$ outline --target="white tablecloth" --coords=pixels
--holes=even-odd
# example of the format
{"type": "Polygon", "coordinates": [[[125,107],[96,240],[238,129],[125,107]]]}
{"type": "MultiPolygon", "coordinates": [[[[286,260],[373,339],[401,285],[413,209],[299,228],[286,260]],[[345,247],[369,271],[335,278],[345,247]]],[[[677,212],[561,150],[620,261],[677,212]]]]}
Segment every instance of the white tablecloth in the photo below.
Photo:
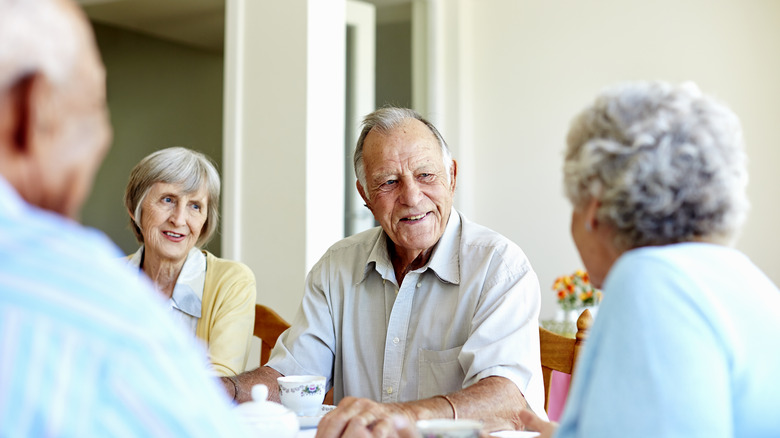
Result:
{"type": "Polygon", "coordinates": [[[309,428],[307,429],[301,429],[296,436],[296,438],[314,438],[316,433],[317,428],[309,428]]]}

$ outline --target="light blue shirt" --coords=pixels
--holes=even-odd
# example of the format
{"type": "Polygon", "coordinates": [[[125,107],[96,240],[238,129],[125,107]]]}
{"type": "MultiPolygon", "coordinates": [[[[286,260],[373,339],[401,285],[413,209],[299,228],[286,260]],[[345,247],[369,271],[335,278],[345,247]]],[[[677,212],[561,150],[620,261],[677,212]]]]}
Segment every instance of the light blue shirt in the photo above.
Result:
{"type": "Polygon", "coordinates": [[[557,438],[580,437],[694,437],[709,438],[728,437],[777,438],[780,434],[780,291],[745,255],[731,248],[703,243],[686,243],[632,250],[620,257],[607,276],[604,286],[604,298],[577,367],[558,433],[557,438]]]}
{"type": "Polygon", "coordinates": [[[202,366],[180,367],[181,360],[197,364],[202,362],[195,345],[166,316],[163,307],[148,283],[138,278],[119,258],[122,254],[103,235],[62,217],[27,205],[6,181],[0,177],[0,437],[189,437],[244,436],[223,391],[202,366]]]}
{"type": "Polygon", "coordinates": [[[397,284],[387,248],[387,237],[380,227],[347,238],[332,246],[309,273],[301,308],[290,329],[280,336],[268,364],[283,374],[313,374],[326,376],[334,388],[334,399],[338,401],[345,396],[363,397],[384,403],[412,401],[459,390],[490,376],[502,376],[515,383],[533,409],[543,416],[543,385],[540,362],[538,322],[540,295],[538,280],[528,260],[518,246],[496,232],[468,221],[453,209],[443,235],[426,265],[407,274],[401,285],[397,284]]]}

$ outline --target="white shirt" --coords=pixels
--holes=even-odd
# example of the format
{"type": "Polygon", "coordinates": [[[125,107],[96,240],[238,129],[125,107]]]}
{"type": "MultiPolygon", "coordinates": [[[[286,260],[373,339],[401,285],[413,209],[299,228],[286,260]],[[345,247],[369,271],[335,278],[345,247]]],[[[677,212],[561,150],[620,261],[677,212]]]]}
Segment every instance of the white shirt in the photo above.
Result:
{"type": "MultiPolygon", "coordinates": [[[[190,333],[195,336],[198,321],[201,316],[202,300],[206,271],[206,257],[198,247],[193,247],[189,252],[178,278],[172,296],[168,301],[170,308],[171,318],[183,327],[190,333]]],[[[128,264],[142,272],[140,265],[143,258],[144,246],[143,245],[128,259],[128,264]]]]}
{"type": "Polygon", "coordinates": [[[540,295],[538,280],[528,260],[517,245],[495,232],[470,222],[453,209],[444,233],[426,266],[408,273],[399,288],[388,253],[386,235],[380,227],[346,238],[332,246],[309,273],[300,310],[290,329],[281,336],[268,364],[283,374],[313,374],[326,376],[333,387],[335,402],[346,396],[366,397],[381,402],[400,402],[416,400],[460,390],[490,376],[504,376],[515,383],[535,411],[544,417],[544,397],[539,351],[538,322],[540,295]]]}

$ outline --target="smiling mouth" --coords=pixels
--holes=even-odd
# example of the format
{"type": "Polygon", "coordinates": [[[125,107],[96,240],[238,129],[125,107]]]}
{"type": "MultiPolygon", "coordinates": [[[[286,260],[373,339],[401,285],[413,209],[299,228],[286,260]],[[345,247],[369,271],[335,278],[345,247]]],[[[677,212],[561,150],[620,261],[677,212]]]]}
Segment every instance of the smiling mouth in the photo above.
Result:
{"type": "Polygon", "coordinates": [[[171,232],[166,232],[168,231],[164,232],[165,235],[176,238],[180,238],[183,237],[183,236],[184,235],[171,232]]]}
{"type": "Polygon", "coordinates": [[[428,214],[429,213],[424,213],[422,214],[421,214],[404,218],[401,219],[401,221],[408,222],[416,222],[421,220],[425,218],[428,214]]]}

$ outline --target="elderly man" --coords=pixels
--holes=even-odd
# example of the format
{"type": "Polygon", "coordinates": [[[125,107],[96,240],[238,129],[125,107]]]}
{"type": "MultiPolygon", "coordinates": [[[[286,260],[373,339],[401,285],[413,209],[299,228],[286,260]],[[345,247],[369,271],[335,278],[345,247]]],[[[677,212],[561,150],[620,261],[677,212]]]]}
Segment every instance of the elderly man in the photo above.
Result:
{"type": "Polygon", "coordinates": [[[340,407],[324,417],[318,429],[319,437],[334,437],[389,426],[393,414],[402,414],[410,421],[428,418],[472,418],[484,420],[488,429],[521,427],[516,415],[525,405],[544,416],[538,333],[540,298],[538,280],[522,250],[500,234],[470,222],[452,207],[458,169],[437,129],[413,110],[386,107],[366,116],[354,156],[358,191],[381,226],[347,238],[333,245],[309,273],[301,309],[291,328],[280,337],[268,365],[238,377],[239,400],[245,400],[248,388],[255,383],[273,384],[273,379],[283,374],[316,374],[328,376],[340,407]]]}
{"type": "Polygon", "coordinates": [[[84,228],[74,221],[90,189],[96,171],[112,138],[106,110],[104,73],[88,23],[78,7],[69,0],[0,0],[0,437],[55,436],[201,437],[242,436],[239,423],[231,420],[229,406],[215,382],[201,369],[202,358],[167,318],[153,290],[119,262],[122,253],[101,234],[84,228]]]}

